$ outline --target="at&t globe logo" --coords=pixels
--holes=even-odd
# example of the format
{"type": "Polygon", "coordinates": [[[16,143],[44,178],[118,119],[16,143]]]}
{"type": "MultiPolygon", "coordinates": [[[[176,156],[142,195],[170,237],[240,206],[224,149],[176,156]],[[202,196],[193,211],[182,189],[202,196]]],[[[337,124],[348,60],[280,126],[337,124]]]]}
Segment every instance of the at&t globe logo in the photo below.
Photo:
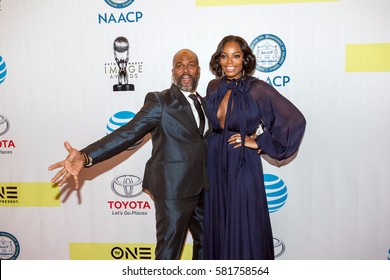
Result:
{"type": "Polygon", "coordinates": [[[2,57],[1,55],[0,57],[0,83],[1,85],[4,81],[6,77],[7,71],[6,63],[5,62],[2,57]]]}
{"type": "Polygon", "coordinates": [[[263,34],[254,39],[250,45],[253,52],[256,57],[256,69],[261,72],[272,72],[276,70],[281,67],[285,60],[286,56],[286,48],[282,40],[278,37],[274,35],[270,34],[263,34]]]}
{"type": "Polygon", "coordinates": [[[287,188],[283,180],[281,180],[278,176],[271,174],[264,174],[264,180],[266,192],[267,201],[268,203],[269,213],[272,213],[278,211],[286,202],[288,194],[287,193],[287,188]]]}
{"type": "Polygon", "coordinates": [[[112,132],[122,126],[128,123],[135,115],[135,113],[128,111],[122,111],[115,113],[109,120],[109,121],[106,127],[106,133],[108,134],[112,132]]]}
{"type": "MultiPolygon", "coordinates": [[[[128,111],[121,111],[116,113],[109,119],[108,125],[107,123],[106,128],[106,133],[108,134],[128,123],[135,115],[135,113],[128,111]]],[[[129,149],[134,149],[136,148],[142,143],[143,139],[142,139],[133,145],[134,146],[129,147],[129,149]]]]}

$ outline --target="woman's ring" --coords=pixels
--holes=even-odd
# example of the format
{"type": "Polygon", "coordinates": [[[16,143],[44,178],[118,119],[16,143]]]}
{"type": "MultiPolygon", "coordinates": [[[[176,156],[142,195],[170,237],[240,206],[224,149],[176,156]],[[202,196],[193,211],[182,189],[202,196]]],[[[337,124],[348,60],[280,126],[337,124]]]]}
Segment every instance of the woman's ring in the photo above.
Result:
{"type": "Polygon", "coordinates": [[[241,143],[241,139],[237,138],[236,141],[236,143],[241,143]]]}

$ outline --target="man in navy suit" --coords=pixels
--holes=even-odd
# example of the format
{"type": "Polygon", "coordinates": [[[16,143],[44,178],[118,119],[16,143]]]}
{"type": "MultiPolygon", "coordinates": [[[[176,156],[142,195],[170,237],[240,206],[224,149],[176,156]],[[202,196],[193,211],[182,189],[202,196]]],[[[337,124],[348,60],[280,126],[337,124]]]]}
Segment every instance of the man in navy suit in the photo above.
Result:
{"type": "Polygon", "coordinates": [[[196,92],[200,74],[200,69],[197,55],[189,49],[183,49],[176,53],[173,58],[172,78],[173,82],[170,88],[159,92],[150,92],[146,95],[144,105],[130,122],[85,148],[79,151],[73,148],[67,141],[65,146],[69,153],[66,159],[50,166],[49,170],[61,168],[51,181],[61,186],[73,175],[76,188],[79,187],[78,175],[84,167],[88,167],[110,158],[124,151],[150,133],[153,147],[151,157],[146,163],[143,183],[143,187],[153,196],[156,212],[156,230],[157,244],[155,253],[156,259],[173,260],[179,259],[186,239],[187,230],[191,232],[194,241],[193,246],[193,259],[203,259],[203,191],[207,189],[206,162],[206,140],[212,130],[206,117],[204,132],[200,132],[198,128],[201,118],[198,114],[189,95],[193,92],[203,106],[207,106],[205,102],[196,92]]]}

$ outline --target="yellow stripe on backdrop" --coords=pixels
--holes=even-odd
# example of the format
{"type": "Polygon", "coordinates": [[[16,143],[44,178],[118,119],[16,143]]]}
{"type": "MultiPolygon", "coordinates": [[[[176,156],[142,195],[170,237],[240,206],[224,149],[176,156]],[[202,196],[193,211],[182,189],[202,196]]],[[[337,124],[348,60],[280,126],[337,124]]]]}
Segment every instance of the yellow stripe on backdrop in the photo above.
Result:
{"type": "Polygon", "coordinates": [[[346,45],[346,61],[345,72],[385,72],[390,71],[390,43],[377,43],[375,44],[350,44],[346,45]]]}
{"type": "Polygon", "coordinates": [[[60,188],[56,186],[49,182],[0,182],[0,207],[59,207],[61,204],[59,196],[60,196],[60,188]]]}
{"type": "MultiPolygon", "coordinates": [[[[155,248],[156,244],[144,243],[131,243],[133,244],[125,243],[69,243],[70,257],[71,260],[151,260],[155,258],[155,248]]],[[[185,244],[181,259],[182,260],[192,260],[192,244],[185,244]]]]}
{"type": "Polygon", "coordinates": [[[338,2],[341,0],[196,0],[196,6],[202,7],[213,6],[223,6],[242,5],[246,5],[265,4],[279,4],[300,3],[321,2],[338,2]]]}

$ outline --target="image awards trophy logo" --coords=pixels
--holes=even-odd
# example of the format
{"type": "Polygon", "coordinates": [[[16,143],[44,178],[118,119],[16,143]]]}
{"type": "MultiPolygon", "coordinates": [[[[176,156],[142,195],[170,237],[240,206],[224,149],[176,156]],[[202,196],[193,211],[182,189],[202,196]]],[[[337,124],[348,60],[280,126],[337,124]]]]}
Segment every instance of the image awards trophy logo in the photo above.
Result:
{"type": "Polygon", "coordinates": [[[128,78],[127,71],[126,69],[129,58],[129,44],[128,40],[124,37],[119,37],[117,38],[116,38],[113,44],[114,54],[115,59],[119,69],[118,70],[118,84],[114,85],[113,88],[114,91],[134,91],[134,85],[128,83],[128,78]]]}

